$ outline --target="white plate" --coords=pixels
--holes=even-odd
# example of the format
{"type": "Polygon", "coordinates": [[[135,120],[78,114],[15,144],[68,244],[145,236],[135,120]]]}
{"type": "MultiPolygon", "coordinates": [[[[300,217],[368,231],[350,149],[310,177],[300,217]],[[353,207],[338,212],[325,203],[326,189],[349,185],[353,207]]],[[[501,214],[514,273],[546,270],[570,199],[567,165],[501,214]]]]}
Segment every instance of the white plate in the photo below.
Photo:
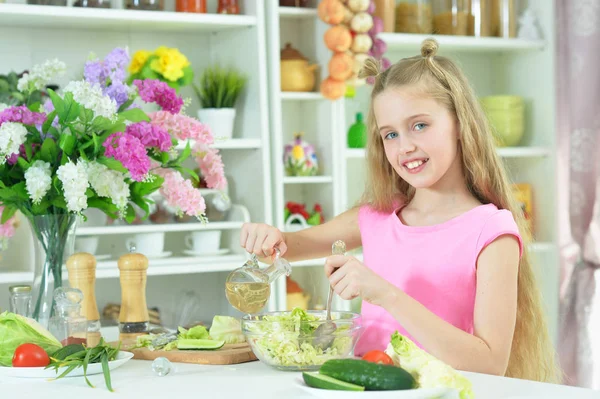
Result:
{"type": "Polygon", "coordinates": [[[159,259],[168,257],[172,255],[172,252],[170,251],[165,251],[160,254],[152,255],[144,255],[149,259],[159,259]]]}
{"type": "Polygon", "coordinates": [[[364,398],[383,399],[389,398],[400,399],[441,399],[458,397],[452,389],[446,388],[413,389],[409,390],[379,391],[362,391],[358,392],[354,391],[330,390],[313,388],[306,385],[301,376],[296,381],[300,388],[313,396],[326,399],[347,398],[355,398],[360,399],[364,398]]]}
{"type": "MultiPolygon", "coordinates": [[[[53,369],[46,369],[43,367],[0,367],[0,376],[5,377],[32,378],[54,378],[61,374],[66,368],[59,368],[58,373],[53,369]]],[[[133,357],[133,353],[124,351],[120,351],[117,355],[116,359],[108,363],[111,371],[121,366],[133,357]]],[[[87,375],[102,374],[102,364],[100,363],[89,364],[87,368],[87,375]]],[[[73,370],[63,378],[72,377],[83,376],[83,368],[80,367],[73,370]]]]}
{"type": "Polygon", "coordinates": [[[187,255],[194,256],[218,256],[226,254],[230,252],[230,249],[226,248],[224,248],[216,251],[208,252],[198,252],[191,250],[184,250],[183,253],[187,255]]]}

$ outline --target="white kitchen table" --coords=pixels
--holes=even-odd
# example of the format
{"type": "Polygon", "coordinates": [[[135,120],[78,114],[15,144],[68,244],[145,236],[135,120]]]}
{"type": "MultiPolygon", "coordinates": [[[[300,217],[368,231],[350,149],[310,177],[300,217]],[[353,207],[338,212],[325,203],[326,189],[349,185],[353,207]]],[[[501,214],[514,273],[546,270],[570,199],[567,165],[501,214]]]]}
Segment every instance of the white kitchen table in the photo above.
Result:
{"type": "MultiPolygon", "coordinates": [[[[315,398],[300,387],[301,373],[278,371],[258,361],[228,366],[214,366],[173,363],[176,370],[164,377],[157,376],[151,369],[152,361],[131,360],[111,372],[113,393],[106,389],[102,374],[89,376],[90,381],[97,387],[93,389],[87,386],[83,377],[67,377],[60,380],[31,379],[0,377],[0,399],[27,398],[83,398],[87,399],[106,398],[144,399],[149,398],[181,399],[194,398],[229,398],[250,399],[291,398],[306,399],[315,398]]],[[[566,386],[540,383],[474,373],[463,373],[472,381],[476,399],[520,399],[525,398],[548,399],[600,399],[600,391],[596,391],[566,386]]],[[[103,336],[109,341],[116,338],[114,331],[103,330],[103,336]]]]}

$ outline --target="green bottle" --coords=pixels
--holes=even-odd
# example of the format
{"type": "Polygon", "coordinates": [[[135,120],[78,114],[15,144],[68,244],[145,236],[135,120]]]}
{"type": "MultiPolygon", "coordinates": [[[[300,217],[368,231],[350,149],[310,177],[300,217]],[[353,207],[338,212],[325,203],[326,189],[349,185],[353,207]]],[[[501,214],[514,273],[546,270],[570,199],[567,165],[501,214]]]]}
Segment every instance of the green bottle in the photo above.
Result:
{"type": "Polygon", "coordinates": [[[367,140],[367,129],[366,125],[363,121],[363,114],[359,112],[356,115],[356,120],[354,124],[349,127],[347,138],[347,144],[348,148],[365,148],[367,140]]]}

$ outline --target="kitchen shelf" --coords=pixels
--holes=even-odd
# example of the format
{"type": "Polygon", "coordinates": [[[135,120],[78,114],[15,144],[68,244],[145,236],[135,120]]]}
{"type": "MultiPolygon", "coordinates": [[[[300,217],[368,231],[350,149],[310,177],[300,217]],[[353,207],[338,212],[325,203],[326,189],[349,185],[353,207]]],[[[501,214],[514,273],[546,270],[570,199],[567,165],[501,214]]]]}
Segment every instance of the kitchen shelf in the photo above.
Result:
{"type": "Polygon", "coordinates": [[[423,34],[393,33],[381,33],[377,36],[387,44],[388,51],[400,51],[404,50],[413,51],[418,51],[423,41],[428,38],[433,38],[438,41],[440,48],[440,53],[448,51],[454,51],[477,52],[483,53],[488,52],[505,52],[520,51],[543,50],[546,43],[542,40],[527,40],[514,38],[510,39],[491,37],[482,37],[423,34]]]}
{"type": "Polygon", "coordinates": [[[105,235],[130,234],[160,232],[180,232],[187,231],[210,230],[229,230],[240,229],[244,222],[212,222],[205,224],[199,222],[197,223],[184,223],[162,224],[138,225],[125,225],[111,226],[89,227],[79,227],[76,231],[76,236],[105,235]]]}
{"type": "Polygon", "coordinates": [[[320,92],[280,92],[280,96],[281,100],[296,101],[318,101],[326,99],[320,92]]]}
{"type": "Polygon", "coordinates": [[[236,15],[188,13],[182,13],[166,11],[159,12],[153,11],[118,9],[106,9],[53,6],[43,6],[20,4],[0,4],[0,26],[46,28],[44,29],[61,28],[69,28],[114,31],[146,31],[193,32],[211,32],[252,27],[257,24],[257,17],[249,15],[236,15]]]}
{"type": "MultiPolygon", "coordinates": [[[[230,271],[241,266],[245,262],[246,258],[242,255],[227,255],[225,256],[201,257],[171,257],[163,259],[149,259],[149,266],[147,270],[147,276],[155,276],[204,273],[230,271]]],[[[106,261],[98,262],[95,275],[98,279],[119,277],[120,273],[117,264],[117,260],[106,261]]],[[[32,282],[33,278],[33,272],[0,272],[0,284],[11,284],[32,282]]],[[[66,280],[68,276],[68,270],[63,266],[63,279],[66,280]]]]}
{"type": "MultiPolygon", "coordinates": [[[[226,139],[222,140],[215,140],[214,144],[211,147],[222,150],[237,149],[259,149],[262,147],[262,143],[260,139],[226,139]]],[[[176,147],[177,150],[182,150],[185,148],[187,141],[181,141],[176,147]]],[[[196,142],[193,140],[189,140],[191,149],[196,142]]]]}
{"type": "Polygon", "coordinates": [[[279,14],[281,18],[290,19],[309,19],[316,18],[318,14],[316,8],[298,7],[284,7],[280,6],[278,10],[279,10],[279,14]]]}
{"type": "Polygon", "coordinates": [[[284,184],[324,184],[333,182],[333,176],[297,176],[299,177],[294,176],[292,177],[288,176],[283,178],[284,184]]]}
{"type": "MultiPolygon", "coordinates": [[[[504,158],[531,158],[546,157],[550,156],[551,152],[548,148],[540,147],[528,147],[501,147],[497,148],[498,155],[504,158]]],[[[365,158],[365,149],[360,149],[352,148],[350,149],[346,149],[345,154],[346,158],[350,159],[355,158],[365,158]]]]}

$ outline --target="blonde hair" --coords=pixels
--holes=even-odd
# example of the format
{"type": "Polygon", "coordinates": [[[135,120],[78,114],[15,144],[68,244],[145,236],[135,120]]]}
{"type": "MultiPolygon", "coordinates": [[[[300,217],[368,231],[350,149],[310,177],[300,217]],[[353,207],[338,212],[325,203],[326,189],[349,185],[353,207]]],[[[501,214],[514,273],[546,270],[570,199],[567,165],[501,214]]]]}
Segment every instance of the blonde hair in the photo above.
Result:
{"type": "Polygon", "coordinates": [[[464,74],[450,59],[436,55],[438,44],[434,39],[427,39],[422,43],[421,55],[401,60],[383,72],[379,62],[368,58],[358,77],[375,79],[367,121],[368,131],[367,158],[367,186],[361,203],[367,203],[379,211],[391,212],[398,203],[407,204],[413,198],[415,190],[396,173],[386,158],[382,139],[378,131],[373,109],[373,99],[387,88],[411,85],[419,85],[424,88],[426,94],[437,101],[455,115],[460,127],[460,152],[462,166],[468,189],[482,204],[492,203],[500,209],[507,209],[513,214],[524,241],[525,250],[520,262],[518,280],[517,318],[506,376],[537,381],[559,382],[561,378],[542,305],[542,299],[526,249],[529,233],[521,210],[511,194],[511,187],[502,163],[496,152],[491,128],[474,92],[464,74]]]}

